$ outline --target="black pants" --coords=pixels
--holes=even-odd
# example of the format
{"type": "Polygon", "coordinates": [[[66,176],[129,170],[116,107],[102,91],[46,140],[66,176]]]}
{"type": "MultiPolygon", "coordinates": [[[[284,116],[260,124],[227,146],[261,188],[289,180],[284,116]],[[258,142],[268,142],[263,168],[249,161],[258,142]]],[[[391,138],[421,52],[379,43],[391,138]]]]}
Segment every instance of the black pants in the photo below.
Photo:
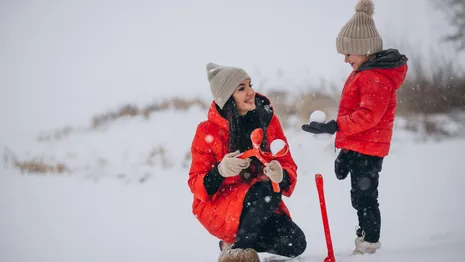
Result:
{"type": "Polygon", "coordinates": [[[272,189],[271,182],[258,182],[252,186],[246,195],[240,221],[239,229],[236,237],[236,241],[231,248],[252,248],[259,252],[266,252],[288,257],[295,257],[303,253],[306,248],[306,240],[303,232],[288,216],[281,214],[276,214],[275,211],[281,199],[281,193],[275,193],[272,189]]]}
{"type": "Polygon", "coordinates": [[[352,206],[356,209],[360,228],[357,232],[357,236],[362,236],[363,232],[365,235],[364,240],[373,243],[378,242],[380,236],[381,220],[381,216],[379,208],[378,197],[379,171],[381,172],[383,160],[383,157],[371,156],[352,151],[344,152],[342,149],[337,161],[346,165],[351,176],[351,198],[352,206]]]}

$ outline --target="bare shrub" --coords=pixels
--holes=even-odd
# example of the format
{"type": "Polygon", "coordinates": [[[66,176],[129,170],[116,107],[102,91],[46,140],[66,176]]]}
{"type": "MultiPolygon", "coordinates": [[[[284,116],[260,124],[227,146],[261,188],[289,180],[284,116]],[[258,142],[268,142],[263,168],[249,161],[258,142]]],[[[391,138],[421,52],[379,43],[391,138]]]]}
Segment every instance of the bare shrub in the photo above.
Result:
{"type": "Polygon", "coordinates": [[[278,90],[269,90],[266,95],[272,103],[274,111],[279,118],[283,127],[289,127],[289,118],[293,116],[297,117],[300,121],[307,122],[311,113],[315,110],[322,110],[328,115],[332,115],[337,110],[338,102],[336,98],[330,94],[320,90],[313,90],[293,96],[286,92],[278,90]]]}
{"type": "Polygon", "coordinates": [[[461,121],[454,123],[455,128],[451,127],[450,123],[453,121],[453,117],[444,115],[411,115],[406,118],[407,122],[405,124],[402,128],[417,134],[416,139],[420,141],[434,140],[439,141],[448,138],[455,137],[463,135],[460,127],[465,122],[461,121]]]}
{"type": "Polygon", "coordinates": [[[124,105],[119,111],[116,116],[117,118],[126,117],[131,117],[139,115],[139,110],[136,106],[130,105],[124,105]]]}
{"type": "Polygon", "coordinates": [[[188,150],[184,156],[183,163],[182,161],[182,166],[185,168],[189,167],[190,163],[191,163],[192,157],[191,150],[188,150]]]}
{"type": "Polygon", "coordinates": [[[457,68],[452,61],[446,61],[437,54],[432,56],[430,66],[427,66],[424,60],[420,55],[414,56],[411,60],[410,70],[407,78],[398,93],[398,112],[400,115],[421,114],[428,114],[449,113],[455,110],[465,110],[465,74],[457,68]]]}
{"type": "Polygon", "coordinates": [[[47,134],[47,133],[40,134],[37,138],[37,141],[42,142],[44,142],[54,140],[59,140],[68,136],[68,135],[74,131],[74,130],[72,127],[68,126],[65,127],[64,127],[55,131],[55,132],[47,134]]]}
{"type": "Polygon", "coordinates": [[[173,166],[173,164],[170,160],[168,156],[167,151],[164,146],[159,146],[154,148],[150,151],[148,156],[146,160],[146,164],[153,166],[160,165],[164,168],[169,168],[173,166]]]}
{"type": "Polygon", "coordinates": [[[295,107],[291,106],[291,99],[288,94],[289,93],[277,90],[269,90],[266,95],[267,97],[270,101],[272,105],[275,114],[278,116],[283,127],[287,127],[288,125],[288,116],[294,115],[295,113],[295,107]]]}
{"type": "Polygon", "coordinates": [[[435,0],[437,7],[443,11],[446,18],[447,18],[449,25],[453,30],[454,32],[449,34],[443,38],[444,40],[456,44],[457,51],[461,51],[465,50],[465,0],[435,0]]]}
{"type": "Polygon", "coordinates": [[[316,110],[320,110],[326,113],[327,117],[335,117],[333,112],[337,111],[338,103],[337,99],[333,96],[329,94],[316,91],[310,91],[301,95],[301,99],[299,103],[297,103],[298,107],[298,116],[300,120],[304,122],[308,122],[311,113],[316,110]]]}

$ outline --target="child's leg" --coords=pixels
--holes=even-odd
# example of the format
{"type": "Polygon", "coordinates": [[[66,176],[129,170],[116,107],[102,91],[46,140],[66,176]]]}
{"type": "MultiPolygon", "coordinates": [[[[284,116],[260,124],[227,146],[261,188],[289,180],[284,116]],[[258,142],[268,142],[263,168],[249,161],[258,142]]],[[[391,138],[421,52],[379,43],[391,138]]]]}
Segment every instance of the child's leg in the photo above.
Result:
{"type": "Polygon", "coordinates": [[[251,187],[247,193],[244,201],[243,208],[240,220],[240,223],[236,238],[236,241],[231,248],[254,248],[256,242],[257,242],[259,234],[269,218],[273,215],[273,211],[276,210],[281,200],[281,193],[274,193],[270,182],[266,181],[267,182],[258,182],[251,187]]]}
{"type": "Polygon", "coordinates": [[[370,156],[354,152],[350,152],[351,164],[351,198],[353,207],[357,210],[358,219],[361,232],[365,233],[364,241],[375,243],[380,239],[381,218],[378,200],[378,193],[379,173],[381,170],[383,158],[374,156],[370,156]]]}
{"type": "Polygon", "coordinates": [[[288,257],[297,257],[305,251],[307,245],[305,236],[302,230],[287,216],[283,214],[273,214],[261,232],[255,247],[258,252],[266,252],[288,257]]]}

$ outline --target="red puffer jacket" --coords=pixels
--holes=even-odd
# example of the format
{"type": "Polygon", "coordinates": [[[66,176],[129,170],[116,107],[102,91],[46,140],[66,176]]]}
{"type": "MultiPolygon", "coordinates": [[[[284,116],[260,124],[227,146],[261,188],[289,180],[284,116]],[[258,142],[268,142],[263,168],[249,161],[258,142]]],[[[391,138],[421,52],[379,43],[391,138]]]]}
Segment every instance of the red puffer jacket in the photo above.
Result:
{"type": "Polygon", "coordinates": [[[374,60],[366,63],[358,70],[351,73],[344,86],[340,102],[337,120],[339,131],[336,135],[336,147],[354,151],[368,155],[383,157],[389,153],[396,110],[396,92],[401,86],[406,76],[407,70],[407,58],[396,50],[391,49],[379,53],[374,60]]]}
{"type": "MultiPolygon", "coordinates": [[[[245,196],[250,187],[258,181],[269,180],[267,176],[261,175],[253,179],[251,183],[246,183],[238,176],[225,178],[217,192],[213,196],[208,194],[204,185],[204,178],[209,171],[218,163],[222,160],[228,149],[228,136],[229,130],[227,120],[221,117],[213,101],[209,110],[208,116],[208,120],[203,122],[198,125],[191,147],[192,159],[189,175],[188,185],[194,197],[192,206],[193,213],[200,222],[211,234],[228,243],[234,243],[239,224],[240,216],[242,211],[242,207],[245,196]]],[[[289,176],[291,184],[286,190],[283,189],[282,194],[289,197],[292,193],[295,187],[297,176],[297,167],[292,157],[290,152],[286,155],[277,159],[289,176]]],[[[276,139],[281,139],[288,143],[278,119],[273,113],[266,134],[269,143],[276,139]]],[[[290,213],[282,200],[277,211],[290,216],[290,213]]],[[[269,100],[258,94],[256,96],[266,99],[269,105],[269,100]]]]}

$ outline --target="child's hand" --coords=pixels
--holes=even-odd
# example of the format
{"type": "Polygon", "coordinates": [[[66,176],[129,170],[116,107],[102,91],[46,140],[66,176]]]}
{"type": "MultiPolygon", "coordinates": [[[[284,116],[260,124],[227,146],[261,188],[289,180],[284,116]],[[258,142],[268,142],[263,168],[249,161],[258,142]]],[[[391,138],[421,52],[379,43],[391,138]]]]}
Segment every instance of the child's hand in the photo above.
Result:
{"type": "Polygon", "coordinates": [[[307,132],[309,132],[315,134],[320,134],[327,133],[332,135],[333,134],[337,131],[339,130],[338,123],[334,120],[332,120],[326,123],[310,122],[310,124],[306,124],[302,125],[302,129],[307,132]]]}
{"type": "Polygon", "coordinates": [[[337,179],[342,180],[344,180],[348,175],[350,170],[349,169],[349,158],[348,153],[347,153],[343,150],[341,150],[338,156],[335,161],[334,166],[334,168],[337,179]]]}

